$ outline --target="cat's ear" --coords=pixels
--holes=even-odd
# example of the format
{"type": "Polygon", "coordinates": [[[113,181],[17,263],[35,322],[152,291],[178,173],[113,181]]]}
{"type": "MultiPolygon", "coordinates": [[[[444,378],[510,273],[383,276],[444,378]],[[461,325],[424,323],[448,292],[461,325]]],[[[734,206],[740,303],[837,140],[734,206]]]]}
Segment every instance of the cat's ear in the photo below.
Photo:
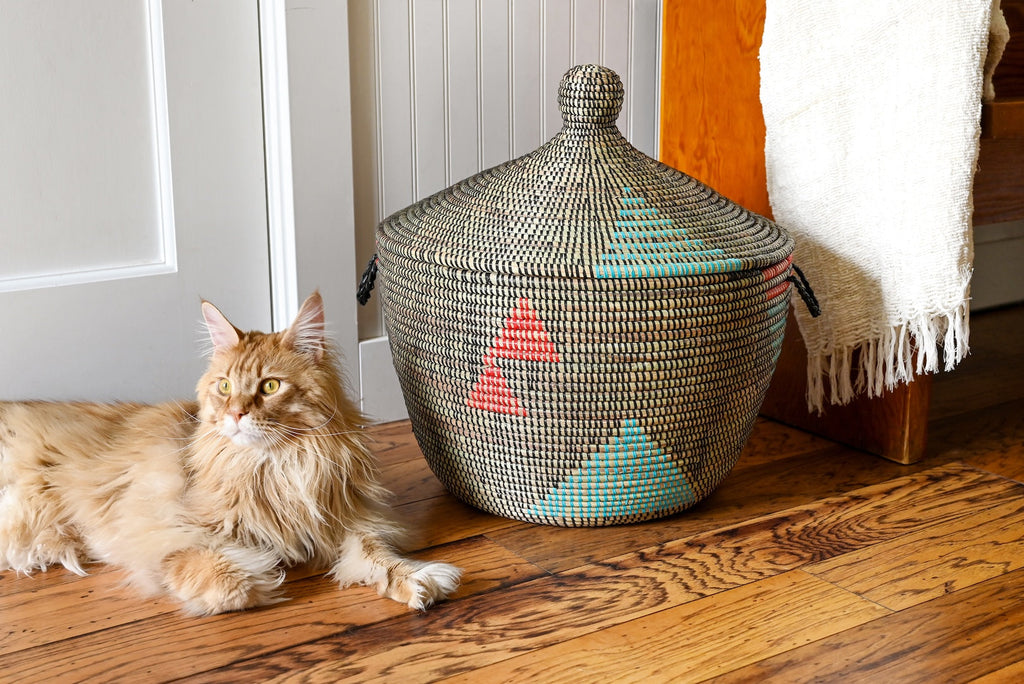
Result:
{"type": "Polygon", "coordinates": [[[204,300],[202,304],[202,313],[215,350],[227,349],[236,346],[240,340],[241,334],[215,306],[204,300]]]}
{"type": "Polygon", "coordinates": [[[297,315],[295,320],[285,333],[284,342],[297,351],[304,353],[312,354],[317,361],[322,359],[326,347],[325,332],[325,321],[323,303],[320,293],[315,291],[303,303],[297,315]]]}

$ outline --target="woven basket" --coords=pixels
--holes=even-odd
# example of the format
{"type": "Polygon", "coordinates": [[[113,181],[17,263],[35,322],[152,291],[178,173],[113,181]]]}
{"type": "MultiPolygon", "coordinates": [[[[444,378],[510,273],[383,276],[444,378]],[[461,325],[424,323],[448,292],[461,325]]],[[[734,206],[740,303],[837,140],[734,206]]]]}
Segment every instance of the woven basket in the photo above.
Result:
{"type": "Polygon", "coordinates": [[[567,526],[595,526],[639,521],[682,511],[708,495],[732,468],[752,428],[781,346],[790,293],[793,243],[775,224],[738,206],[696,180],[640,153],[623,138],[615,125],[624,95],[618,75],[606,68],[590,65],[571,68],[558,88],[564,128],[540,149],[467,179],[385,219],[378,228],[376,258],[384,316],[398,375],[415,434],[432,471],[453,494],[473,506],[514,519],[567,526]]]}

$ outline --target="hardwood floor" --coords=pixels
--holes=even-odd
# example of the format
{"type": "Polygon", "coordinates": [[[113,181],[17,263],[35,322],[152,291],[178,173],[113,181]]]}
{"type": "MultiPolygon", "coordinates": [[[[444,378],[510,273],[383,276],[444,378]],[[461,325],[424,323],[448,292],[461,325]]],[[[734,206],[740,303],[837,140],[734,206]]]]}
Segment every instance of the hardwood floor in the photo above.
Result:
{"type": "Polygon", "coordinates": [[[957,371],[935,378],[927,459],[912,466],[896,465],[767,420],[760,420],[739,463],[716,493],[693,510],[673,518],[626,527],[567,529],[530,525],[494,517],[464,506],[445,492],[429,472],[405,422],[373,429],[386,483],[395,491],[397,511],[411,529],[417,557],[448,560],[465,568],[464,584],[452,600],[416,614],[361,587],[340,591],[322,575],[291,571],[286,590],[291,600],[265,609],[201,619],[184,617],[169,600],[140,598],[120,586],[118,574],[100,567],[83,579],[58,569],[24,578],[5,571],[0,579],[0,681],[371,681],[564,682],[740,681],[1002,682],[1024,679],[1024,460],[1024,306],[973,316],[972,355],[957,371]]]}

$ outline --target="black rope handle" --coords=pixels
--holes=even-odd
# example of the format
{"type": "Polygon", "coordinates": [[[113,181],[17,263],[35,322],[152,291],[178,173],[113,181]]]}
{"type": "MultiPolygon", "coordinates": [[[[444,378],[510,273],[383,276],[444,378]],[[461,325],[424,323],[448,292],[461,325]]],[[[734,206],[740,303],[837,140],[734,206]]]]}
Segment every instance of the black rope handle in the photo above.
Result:
{"type": "Polygon", "coordinates": [[[370,298],[371,292],[373,290],[378,270],[377,261],[377,254],[374,254],[370,259],[361,277],[357,290],[357,299],[360,305],[365,305],[370,298]]]}
{"type": "Polygon", "coordinates": [[[820,305],[811,287],[803,273],[794,263],[792,269],[796,275],[791,275],[786,279],[793,283],[808,309],[812,317],[819,317],[821,313],[820,305]]]}

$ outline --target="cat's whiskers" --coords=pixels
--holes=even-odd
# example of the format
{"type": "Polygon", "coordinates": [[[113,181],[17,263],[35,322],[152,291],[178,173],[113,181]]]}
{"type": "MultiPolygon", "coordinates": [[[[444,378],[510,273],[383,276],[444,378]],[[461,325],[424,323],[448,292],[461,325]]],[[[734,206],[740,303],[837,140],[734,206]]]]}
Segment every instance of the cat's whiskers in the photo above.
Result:
{"type": "Polygon", "coordinates": [[[332,413],[319,424],[307,427],[301,427],[288,425],[278,422],[274,423],[276,427],[298,437],[309,435],[321,437],[328,437],[343,436],[353,434],[363,434],[363,430],[359,429],[343,430],[324,432],[323,429],[332,423],[338,415],[338,410],[336,406],[332,406],[332,413]]]}
{"type": "MultiPolygon", "coordinates": [[[[172,400],[172,403],[179,409],[197,423],[200,421],[198,414],[191,411],[187,408],[185,404],[180,400],[172,400]]],[[[178,424],[185,424],[187,421],[182,421],[178,424]]]]}
{"type": "Polygon", "coordinates": [[[284,427],[283,430],[291,436],[298,438],[310,436],[319,437],[332,437],[343,436],[353,434],[359,434],[361,430],[348,430],[332,432],[315,432],[292,428],[284,427]]]}
{"type": "Polygon", "coordinates": [[[293,448],[297,451],[309,451],[314,438],[322,435],[311,433],[303,433],[297,434],[293,432],[285,426],[279,423],[272,423],[267,426],[266,434],[274,440],[277,444],[284,445],[293,448]]]}
{"type": "Polygon", "coordinates": [[[306,427],[298,427],[288,426],[278,421],[273,421],[275,425],[287,428],[287,429],[297,431],[313,431],[318,430],[330,424],[338,415],[338,409],[336,405],[331,405],[331,413],[321,422],[317,425],[306,427]]]}

